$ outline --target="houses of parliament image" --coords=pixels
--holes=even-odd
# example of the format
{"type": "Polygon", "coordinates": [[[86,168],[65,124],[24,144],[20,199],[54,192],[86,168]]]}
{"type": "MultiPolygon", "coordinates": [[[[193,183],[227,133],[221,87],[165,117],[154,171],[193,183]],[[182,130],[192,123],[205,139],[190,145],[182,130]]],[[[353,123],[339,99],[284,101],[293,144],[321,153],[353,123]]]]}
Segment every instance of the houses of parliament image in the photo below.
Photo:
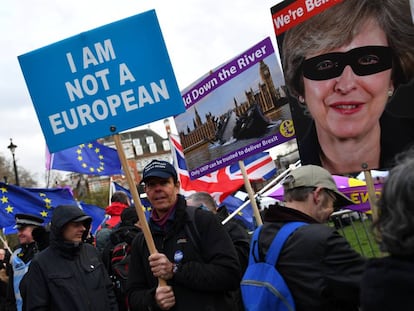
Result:
{"type": "Polygon", "coordinates": [[[264,135],[271,134],[278,130],[278,126],[284,120],[291,119],[290,109],[284,86],[276,87],[273,81],[269,67],[262,59],[258,64],[260,79],[257,89],[249,88],[244,91],[245,100],[239,102],[234,96],[232,108],[223,114],[217,115],[210,111],[205,114],[204,123],[196,107],[194,109],[194,115],[192,119],[193,129],[189,126],[185,129],[179,129],[179,135],[186,157],[190,154],[198,151],[212,145],[218,146],[232,143],[237,140],[245,140],[263,137],[264,135]]]}

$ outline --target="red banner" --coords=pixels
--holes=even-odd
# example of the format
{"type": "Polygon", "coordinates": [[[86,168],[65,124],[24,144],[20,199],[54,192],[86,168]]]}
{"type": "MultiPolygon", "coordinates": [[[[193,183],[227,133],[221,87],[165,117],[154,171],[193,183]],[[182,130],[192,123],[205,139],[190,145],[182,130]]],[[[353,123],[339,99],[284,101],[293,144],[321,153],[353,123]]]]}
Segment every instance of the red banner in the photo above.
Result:
{"type": "Polygon", "coordinates": [[[291,28],[332,6],[342,2],[342,0],[299,0],[293,2],[289,5],[284,8],[280,8],[283,4],[283,3],[272,8],[272,18],[275,31],[276,35],[279,35],[291,28]]]}

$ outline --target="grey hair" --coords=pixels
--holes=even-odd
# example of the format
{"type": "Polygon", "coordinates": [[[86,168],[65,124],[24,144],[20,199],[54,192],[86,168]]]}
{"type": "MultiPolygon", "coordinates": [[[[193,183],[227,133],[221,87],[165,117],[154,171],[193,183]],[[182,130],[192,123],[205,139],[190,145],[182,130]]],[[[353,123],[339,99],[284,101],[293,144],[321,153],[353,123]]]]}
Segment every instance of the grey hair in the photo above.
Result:
{"type": "Polygon", "coordinates": [[[395,167],[391,169],[383,187],[381,196],[378,203],[379,217],[373,227],[378,230],[381,240],[381,249],[394,255],[405,255],[414,253],[414,148],[411,149],[397,156],[396,162],[398,163],[395,167]]]}
{"type": "Polygon", "coordinates": [[[217,209],[218,208],[216,203],[214,199],[209,193],[205,192],[197,192],[192,194],[186,199],[191,199],[195,204],[199,206],[203,205],[209,209],[210,211],[215,212],[217,209]]]}
{"type": "Polygon", "coordinates": [[[296,187],[298,188],[289,189],[285,189],[284,192],[284,200],[285,202],[298,201],[303,202],[307,200],[309,194],[315,190],[315,187],[296,187]]]}
{"type": "Polygon", "coordinates": [[[412,79],[414,75],[414,27],[408,0],[346,0],[328,9],[287,31],[282,44],[282,62],[287,86],[292,96],[304,96],[303,76],[301,68],[303,61],[307,55],[321,53],[334,49],[350,42],[369,19],[374,19],[385,32],[388,43],[394,54],[394,60],[392,78],[395,87],[412,79]]]}

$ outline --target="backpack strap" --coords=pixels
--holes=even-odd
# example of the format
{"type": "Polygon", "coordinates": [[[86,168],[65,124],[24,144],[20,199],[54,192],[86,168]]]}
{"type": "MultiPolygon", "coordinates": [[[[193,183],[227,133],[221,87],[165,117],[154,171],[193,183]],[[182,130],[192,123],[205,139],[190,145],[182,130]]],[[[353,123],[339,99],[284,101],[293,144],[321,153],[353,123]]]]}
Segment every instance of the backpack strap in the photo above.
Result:
{"type": "Polygon", "coordinates": [[[277,234],[276,235],[272,242],[268,251],[265,258],[266,262],[270,264],[275,265],[277,261],[282,248],[284,245],[289,236],[296,230],[300,227],[308,224],[304,222],[289,222],[285,224],[284,224],[277,234]]]}
{"type": "Polygon", "coordinates": [[[261,261],[259,259],[259,254],[258,241],[261,230],[263,226],[264,225],[261,225],[255,229],[251,240],[251,245],[249,254],[249,258],[248,265],[252,265],[251,264],[261,261]]]}

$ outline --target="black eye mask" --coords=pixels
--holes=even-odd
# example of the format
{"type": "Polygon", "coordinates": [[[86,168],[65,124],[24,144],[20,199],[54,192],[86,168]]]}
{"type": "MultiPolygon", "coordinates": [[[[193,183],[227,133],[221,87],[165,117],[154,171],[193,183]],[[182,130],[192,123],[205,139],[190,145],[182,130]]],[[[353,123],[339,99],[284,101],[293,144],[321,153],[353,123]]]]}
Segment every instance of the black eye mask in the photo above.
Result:
{"type": "Polygon", "coordinates": [[[369,75],[381,72],[392,68],[393,57],[391,48],[386,46],[363,46],[344,52],[337,52],[329,53],[317,56],[304,60],[302,64],[302,70],[303,74],[307,79],[319,81],[331,79],[340,76],[347,65],[351,66],[354,73],[359,76],[369,75]]]}

